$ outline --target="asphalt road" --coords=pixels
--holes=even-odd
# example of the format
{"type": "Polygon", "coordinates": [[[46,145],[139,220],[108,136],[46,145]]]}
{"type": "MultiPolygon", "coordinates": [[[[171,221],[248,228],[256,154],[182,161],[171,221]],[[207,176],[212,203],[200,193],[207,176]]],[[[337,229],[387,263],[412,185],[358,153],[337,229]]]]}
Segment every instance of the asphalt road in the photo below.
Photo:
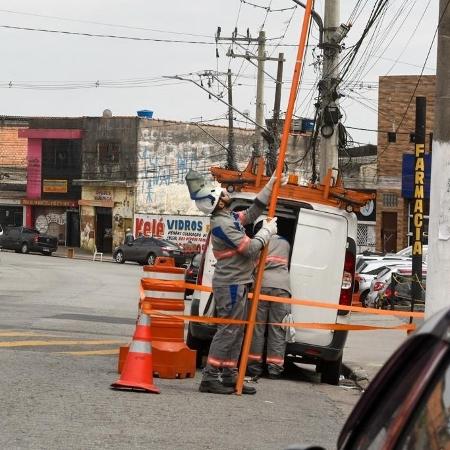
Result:
{"type": "Polygon", "coordinates": [[[108,386],[118,378],[116,370],[119,344],[128,342],[133,332],[137,311],[138,281],[142,274],[142,267],[132,264],[123,265],[36,255],[24,255],[2,251],[0,255],[0,448],[5,449],[145,449],[282,449],[292,443],[319,444],[329,449],[334,448],[339,431],[360,394],[357,390],[342,386],[319,385],[315,374],[304,371],[281,380],[261,379],[256,386],[259,392],[254,396],[222,396],[198,393],[200,373],[194,379],[176,380],[154,379],[161,391],[161,395],[114,391],[108,386]]]}

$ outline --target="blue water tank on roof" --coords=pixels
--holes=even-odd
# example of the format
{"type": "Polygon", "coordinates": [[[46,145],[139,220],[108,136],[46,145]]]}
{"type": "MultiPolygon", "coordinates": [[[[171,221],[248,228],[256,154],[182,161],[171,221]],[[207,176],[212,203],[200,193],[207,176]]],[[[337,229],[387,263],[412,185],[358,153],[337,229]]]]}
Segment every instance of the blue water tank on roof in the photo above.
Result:
{"type": "Polygon", "coordinates": [[[141,110],[137,111],[137,116],[141,118],[152,119],[153,115],[153,111],[149,110],[141,110]]]}

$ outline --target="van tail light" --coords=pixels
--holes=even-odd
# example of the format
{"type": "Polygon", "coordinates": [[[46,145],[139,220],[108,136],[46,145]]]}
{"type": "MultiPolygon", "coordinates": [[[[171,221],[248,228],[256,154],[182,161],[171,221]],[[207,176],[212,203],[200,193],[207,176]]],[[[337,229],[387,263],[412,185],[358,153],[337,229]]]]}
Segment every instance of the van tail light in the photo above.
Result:
{"type": "Polygon", "coordinates": [[[385,283],[378,281],[374,283],[374,285],[373,290],[376,291],[380,291],[385,285],[385,283]]]}
{"type": "Polygon", "coordinates": [[[208,233],[201,259],[199,266],[198,274],[197,279],[197,285],[202,285],[203,272],[204,270],[205,260],[207,249],[209,245],[210,239],[210,233],[208,233]]]}
{"type": "Polygon", "coordinates": [[[38,241],[38,235],[35,235],[33,240],[34,240],[35,243],[39,242],[38,241]]]}
{"type": "MultiPolygon", "coordinates": [[[[356,258],[355,254],[348,250],[347,249],[345,256],[344,269],[343,273],[341,289],[339,303],[340,305],[351,306],[352,302],[353,287],[355,278],[355,268],[356,258]]],[[[342,310],[338,310],[338,315],[347,315],[350,311],[342,310]]]]}

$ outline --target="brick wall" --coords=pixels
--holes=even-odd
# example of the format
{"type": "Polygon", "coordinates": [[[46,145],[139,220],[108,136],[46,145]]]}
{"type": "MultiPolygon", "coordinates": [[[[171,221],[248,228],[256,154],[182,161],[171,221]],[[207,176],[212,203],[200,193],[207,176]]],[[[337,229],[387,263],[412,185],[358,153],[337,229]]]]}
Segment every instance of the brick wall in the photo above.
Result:
{"type": "Polygon", "coordinates": [[[18,131],[19,127],[7,126],[0,126],[0,166],[5,167],[15,167],[22,168],[26,167],[28,138],[18,138],[18,131]]]}
{"type": "Polygon", "coordinates": [[[433,131],[435,98],[435,76],[423,76],[418,84],[419,76],[385,76],[379,78],[378,115],[378,137],[377,196],[376,248],[381,251],[383,246],[381,236],[383,212],[397,212],[397,251],[407,246],[407,229],[408,225],[407,210],[407,200],[401,197],[402,169],[402,158],[404,153],[414,153],[414,144],[410,142],[410,133],[415,131],[415,96],[425,96],[427,100],[426,111],[426,143],[425,147],[427,152],[429,148],[429,133],[433,131]],[[397,194],[398,202],[396,207],[387,207],[383,205],[383,193],[397,194]],[[397,130],[396,143],[389,143],[387,132],[397,130]]]}

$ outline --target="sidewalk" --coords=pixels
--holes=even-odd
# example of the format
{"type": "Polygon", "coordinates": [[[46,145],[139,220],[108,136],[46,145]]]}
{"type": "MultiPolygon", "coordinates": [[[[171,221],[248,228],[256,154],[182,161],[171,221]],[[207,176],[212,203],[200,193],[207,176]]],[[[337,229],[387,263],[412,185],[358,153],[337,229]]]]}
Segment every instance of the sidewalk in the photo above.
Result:
{"type": "MultiPolygon", "coordinates": [[[[54,253],[53,251],[53,256],[60,257],[64,257],[69,258],[71,253],[70,249],[73,249],[73,259],[93,260],[93,253],[79,247],[58,246],[58,248],[54,253]]],[[[113,262],[112,253],[103,253],[102,262],[113,262]]],[[[98,254],[96,257],[96,261],[100,261],[100,257],[98,254]]]]}
{"type": "MultiPolygon", "coordinates": [[[[405,330],[376,330],[374,331],[350,331],[347,340],[344,351],[343,364],[343,368],[344,376],[353,380],[364,390],[369,383],[384,364],[400,345],[406,340],[408,336],[405,330]]],[[[378,316],[369,314],[357,313],[352,313],[350,321],[351,324],[356,324],[380,326],[394,326],[403,324],[405,321],[393,316],[378,316]]]]}

